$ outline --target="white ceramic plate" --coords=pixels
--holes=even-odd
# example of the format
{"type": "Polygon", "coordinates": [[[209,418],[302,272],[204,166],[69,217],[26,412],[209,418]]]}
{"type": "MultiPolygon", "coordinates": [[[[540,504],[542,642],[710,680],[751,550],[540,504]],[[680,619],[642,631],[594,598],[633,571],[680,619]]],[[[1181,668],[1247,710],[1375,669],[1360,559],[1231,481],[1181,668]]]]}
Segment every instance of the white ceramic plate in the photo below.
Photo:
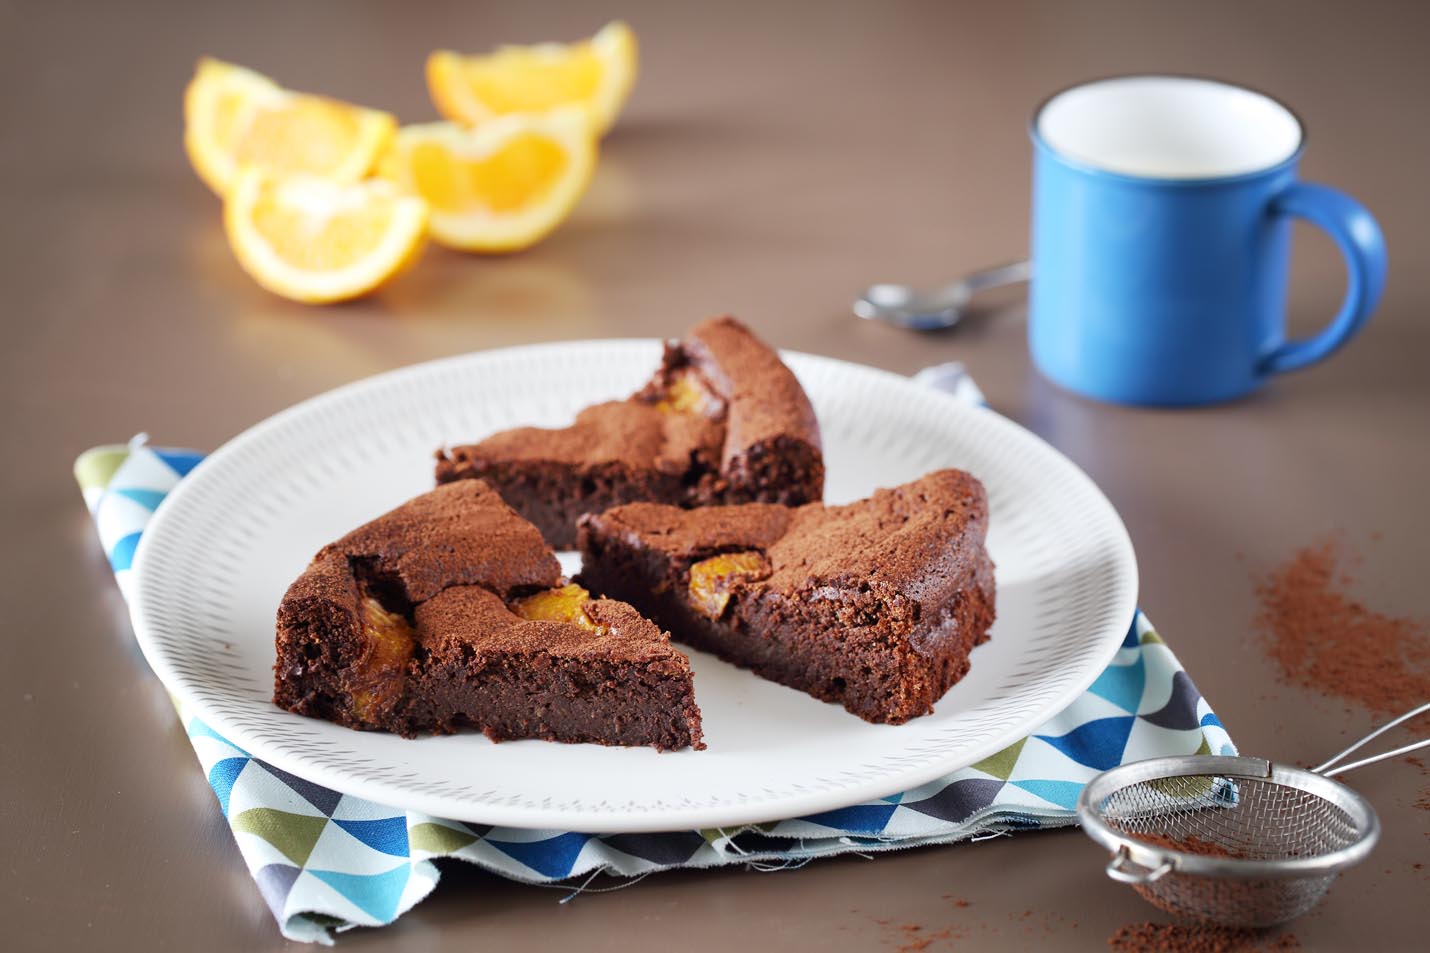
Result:
{"type": "Polygon", "coordinates": [[[314,782],[389,805],[485,824],[605,832],[706,828],[798,816],[896,793],[973,763],[1027,734],[1085,690],[1113,656],[1133,618],[1138,575],[1131,543],[1113,507],[1081,471],[1037,437],[997,415],[875,369],[807,355],[786,355],[812,400],[824,431],[828,501],[842,503],[948,465],[968,469],[986,483],[991,503],[989,550],[997,565],[997,619],[990,642],[974,651],[971,673],[939,702],[934,713],[901,726],[879,726],[696,652],[691,655],[708,750],[674,752],[523,741],[494,744],[476,732],[414,740],[347,729],[283,712],[271,704],[274,618],[282,593],[321,545],[431,486],[434,449],[520,424],[559,425],[590,402],[627,395],[647,379],[661,351],[655,341],[597,341],[526,347],[461,356],[388,373],[314,398],[251,428],[208,457],[162,504],[142,538],[135,564],[138,582],[132,613],[140,644],[158,675],[209,725],[257,757],[314,782]]]}

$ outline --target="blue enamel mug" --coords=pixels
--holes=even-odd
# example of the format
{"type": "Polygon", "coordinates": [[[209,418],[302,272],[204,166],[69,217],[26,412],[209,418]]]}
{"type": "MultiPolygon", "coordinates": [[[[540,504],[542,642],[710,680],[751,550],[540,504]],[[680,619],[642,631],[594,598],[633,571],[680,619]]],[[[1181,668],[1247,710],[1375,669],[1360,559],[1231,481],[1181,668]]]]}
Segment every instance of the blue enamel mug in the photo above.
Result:
{"type": "Polygon", "coordinates": [[[1063,387],[1101,400],[1138,405],[1185,406],[1229,400],[1252,392],[1274,374],[1301,368],[1326,358],[1355,334],[1371,314],[1382,292],[1387,267],[1384,241],[1377,223],[1364,207],[1340,191],[1296,179],[1305,139],[1300,121],[1287,107],[1258,92],[1202,78],[1148,75],[1111,78],[1071,88],[1049,98],[1033,118],[1034,172],[1029,330],[1032,359],[1044,375],[1063,387]],[[1319,335],[1292,341],[1285,336],[1286,291],[1292,217],[1300,217],[1329,232],[1346,258],[1349,289],[1339,312],[1319,335]]]}

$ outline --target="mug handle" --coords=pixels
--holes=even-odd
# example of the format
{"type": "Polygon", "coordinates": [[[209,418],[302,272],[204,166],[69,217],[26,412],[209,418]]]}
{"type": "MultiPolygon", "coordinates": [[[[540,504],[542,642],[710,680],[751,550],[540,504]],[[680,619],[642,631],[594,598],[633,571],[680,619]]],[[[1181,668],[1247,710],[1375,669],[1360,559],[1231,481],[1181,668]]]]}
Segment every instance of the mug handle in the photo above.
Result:
{"type": "Polygon", "coordinates": [[[1297,370],[1324,359],[1348,341],[1364,324],[1380,299],[1386,278],[1387,262],[1384,239],[1379,225],[1366,208],[1348,195],[1326,186],[1312,183],[1293,182],[1272,200],[1271,214],[1302,218],[1326,231],[1336,243],[1345,258],[1348,272],[1348,289],[1340,310],[1327,328],[1310,338],[1286,341],[1262,357],[1258,370],[1265,374],[1297,370]]]}

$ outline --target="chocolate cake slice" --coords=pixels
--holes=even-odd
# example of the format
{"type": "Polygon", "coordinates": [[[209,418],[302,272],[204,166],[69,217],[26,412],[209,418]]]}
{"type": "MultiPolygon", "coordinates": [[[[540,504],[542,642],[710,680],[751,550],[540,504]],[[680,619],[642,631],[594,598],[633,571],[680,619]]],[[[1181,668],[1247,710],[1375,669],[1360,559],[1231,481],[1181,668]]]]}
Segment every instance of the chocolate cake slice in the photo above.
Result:
{"type": "Polygon", "coordinates": [[[984,546],[989,512],[984,487],[970,474],[949,468],[845,506],[752,504],[692,510],[639,502],[581,518],[579,538],[584,567],[577,580],[595,592],[629,602],[681,642],[712,653],[774,681],[841,705],[867,721],[898,724],[931,712],[936,701],[968,671],[970,649],[984,641],[994,617],[994,570],[984,546]]]}
{"type": "Polygon", "coordinates": [[[733,317],[718,317],[699,324],[681,341],[667,344],[662,362],[649,384],[626,400],[593,405],[580,412],[571,426],[558,429],[524,427],[498,433],[479,442],[438,451],[435,477],[440,484],[473,477],[487,481],[557,549],[574,547],[577,517],[633,501],[661,502],[686,507],[759,501],[794,505],[821,499],[824,471],[818,427],[813,410],[798,381],[773,350],[733,317]]]}
{"type": "Polygon", "coordinates": [[[285,595],[278,609],[274,703],[285,709],[359,729],[388,731],[409,737],[476,727],[494,740],[529,738],[614,745],[648,745],[663,750],[704,746],[688,660],[670,644],[669,636],[627,604],[591,597],[583,588],[563,582],[556,559],[534,526],[518,517],[485,482],[465,481],[426,492],[322,549],[285,595]]]}

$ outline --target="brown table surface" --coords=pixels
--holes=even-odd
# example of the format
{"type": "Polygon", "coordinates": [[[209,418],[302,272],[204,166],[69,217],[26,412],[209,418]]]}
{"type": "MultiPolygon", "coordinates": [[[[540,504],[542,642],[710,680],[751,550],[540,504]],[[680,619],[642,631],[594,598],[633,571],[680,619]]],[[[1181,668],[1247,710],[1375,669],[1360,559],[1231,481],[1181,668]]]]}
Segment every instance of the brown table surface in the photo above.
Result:
{"type": "MultiPolygon", "coordinates": [[[[1356,592],[1388,613],[1425,617],[1430,465],[1430,215],[1423,176],[1430,160],[1428,17],[1410,4],[1206,3],[1153,10],[1148,4],[801,4],[611,5],[251,3],[23,4],[0,2],[0,283],[4,290],[5,526],[5,640],[0,689],[0,916],[8,949],[253,950],[285,945],[244,867],[159,684],[141,658],[68,471],[78,451],[147,429],[159,443],[209,448],[289,403],[389,367],[474,349],[555,339],[670,334],[714,311],[738,313],[774,342],[905,372],[955,357],[969,363],[993,404],[1041,434],[1088,471],[1121,511],[1139,551],[1146,608],[1246,751],[1311,764],[1372,723],[1367,711],[1280,683],[1255,640],[1253,575],[1334,531],[1363,551],[1356,592]],[[1381,217],[1393,263],[1385,302],[1363,336],[1324,366],[1277,381],[1255,399],[1212,409],[1166,413],[1097,405],[1054,389],[1028,366],[1018,297],[1004,298],[953,335],[921,337],[851,319],[850,295],[873,279],[932,282],[1025,253],[1029,163],[1024,120],[1042,95],[1082,78],[1141,69],[1214,74],[1272,91],[1296,107],[1311,130],[1304,174],[1352,191],[1381,217]],[[567,227],[530,253],[485,260],[433,249],[419,268],[370,301],[315,310],[265,294],[236,267],[220,229],[218,203],[190,172],[181,148],[180,94],[196,56],[209,52],[269,72],[288,85],[391,109],[409,121],[432,117],[421,73],[428,50],[585,35],[615,14],[630,19],[642,39],[642,78],[583,204],[567,227]]],[[[1119,924],[1162,916],[1099,873],[1103,855],[1075,830],[813,864],[794,873],[676,872],[558,907],[557,893],[506,882],[454,862],[433,895],[393,927],[343,936],[344,947],[642,949],[897,948],[904,922],[958,934],[929,948],[1101,947],[1119,924]]],[[[1365,769],[1352,782],[1380,809],[1386,835],[1370,861],[1344,875],[1325,904],[1292,928],[1308,948],[1407,948],[1423,941],[1427,918],[1425,777],[1403,762],[1365,769]]],[[[1315,328],[1340,300],[1344,273],[1328,239],[1299,230],[1291,300],[1294,328],[1315,328]]]]}

